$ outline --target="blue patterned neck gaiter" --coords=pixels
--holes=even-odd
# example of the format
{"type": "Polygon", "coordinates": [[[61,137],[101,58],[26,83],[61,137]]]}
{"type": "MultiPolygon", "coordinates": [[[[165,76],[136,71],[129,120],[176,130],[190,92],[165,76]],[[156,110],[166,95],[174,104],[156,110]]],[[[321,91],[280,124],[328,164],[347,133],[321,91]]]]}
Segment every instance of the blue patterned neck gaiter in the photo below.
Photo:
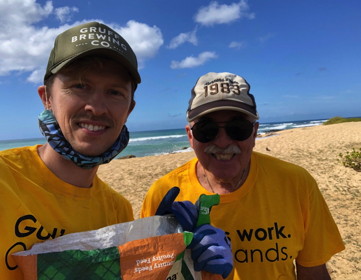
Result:
{"type": "Polygon", "coordinates": [[[53,114],[50,110],[44,110],[38,117],[39,121],[39,125],[41,132],[45,137],[47,141],[53,149],[66,159],[70,160],[78,166],[82,168],[89,169],[97,166],[101,164],[107,163],[119,154],[127,145],[129,141],[129,133],[126,126],[124,125],[121,132],[119,136],[113,145],[106,151],[102,154],[98,156],[87,156],[80,153],[74,150],[70,144],[65,138],[53,114]]]}

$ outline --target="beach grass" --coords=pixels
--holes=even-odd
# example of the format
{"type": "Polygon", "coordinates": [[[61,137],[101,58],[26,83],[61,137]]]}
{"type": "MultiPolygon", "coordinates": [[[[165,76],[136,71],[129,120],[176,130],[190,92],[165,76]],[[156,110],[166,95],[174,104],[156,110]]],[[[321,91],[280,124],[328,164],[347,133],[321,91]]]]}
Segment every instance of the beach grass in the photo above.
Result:
{"type": "Polygon", "coordinates": [[[346,118],[337,116],[332,118],[331,118],[322,124],[326,125],[342,123],[349,122],[357,122],[361,121],[361,119],[360,117],[346,118]]]}
{"type": "Polygon", "coordinates": [[[361,148],[358,150],[354,148],[353,147],[352,151],[346,151],[346,153],[345,154],[341,153],[339,155],[341,159],[342,164],[346,167],[349,167],[355,170],[356,171],[361,172],[361,148]]]}
{"type": "MultiPolygon", "coordinates": [[[[344,153],[339,153],[339,156],[342,163],[345,167],[349,167],[359,172],[361,171],[361,143],[358,143],[357,147],[352,147],[352,150],[347,151],[344,153]],[[360,147],[359,149],[357,148],[360,147]]],[[[323,123],[325,125],[337,124],[351,122],[360,122],[361,118],[359,117],[346,118],[340,117],[337,116],[330,119],[323,123]]]]}

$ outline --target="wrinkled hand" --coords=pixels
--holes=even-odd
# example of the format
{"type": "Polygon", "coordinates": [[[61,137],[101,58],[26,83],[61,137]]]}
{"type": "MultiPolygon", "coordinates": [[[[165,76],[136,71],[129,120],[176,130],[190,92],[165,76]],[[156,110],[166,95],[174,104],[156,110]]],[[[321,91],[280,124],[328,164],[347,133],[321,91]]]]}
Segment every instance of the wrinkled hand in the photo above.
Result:
{"type": "Polygon", "coordinates": [[[160,215],[173,214],[180,225],[182,226],[183,230],[193,232],[198,218],[198,211],[197,206],[189,201],[174,201],[178,195],[180,191],[178,187],[174,187],[169,190],[160,203],[155,215],[160,215]]]}
{"type": "Polygon", "coordinates": [[[196,229],[194,233],[194,237],[190,245],[188,246],[191,250],[191,256],[194,262],[195,270],[199,271],[204,270],[216,274],[221,274],[224,279],[229,275],[233,268],[233,258],[230,243],[223,230],[214,227],[210,225],[206,224],[201,226],[196,229]]]}

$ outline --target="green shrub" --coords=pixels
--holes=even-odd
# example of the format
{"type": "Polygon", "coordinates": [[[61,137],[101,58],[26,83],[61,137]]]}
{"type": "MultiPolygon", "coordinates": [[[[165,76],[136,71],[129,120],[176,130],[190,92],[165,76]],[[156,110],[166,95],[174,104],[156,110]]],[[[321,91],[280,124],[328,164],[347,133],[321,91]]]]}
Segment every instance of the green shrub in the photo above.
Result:
{"type": "Polygon", "coordinates": [[[323,124],[326,125],[341,123],[348,122],[356,122],[361,121],[361,118],[346,118],[340,117],[336,116],[338,117],[334,117],[324,122],[323,124]]]}
{"type": "Polygon", "coordinates": [[[341,161],[345,167],[350,167],[357,171],[361,171],[361,147],[358,152],[354,147],[351,152],[346,152],[346,154],[345,155],[341,153],[338,155],[341,157],[341,161]]]}

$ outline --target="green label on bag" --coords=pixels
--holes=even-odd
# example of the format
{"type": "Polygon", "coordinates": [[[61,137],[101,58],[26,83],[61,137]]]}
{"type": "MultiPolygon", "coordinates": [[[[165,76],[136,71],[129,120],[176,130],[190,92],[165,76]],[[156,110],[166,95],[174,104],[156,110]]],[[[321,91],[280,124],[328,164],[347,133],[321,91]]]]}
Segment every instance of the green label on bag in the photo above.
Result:
{"type": "Polygon", "coordinates": [[[217,205],[219,204],[220,200],[220,196],[217,194],[212,195],[208,195],[202,194],[199,199],[198,201],[199,205],[199,214],[197,224],[197,226],[200,226],[204,224],[210,224],[210,213],[212,206],[217,205]]]}
{"type": "Polygon", "coordinates": [[[81,276],[81,279],[104,280],[109,280],[120,279],[119,250],[115,247],[112,248],[91,250],[87,251],[71,250],[60,252],[42,254],[38,255],[38,264],[37,268],[38,272],[38,279],[75,279],[73,275],[81,276]]]}

